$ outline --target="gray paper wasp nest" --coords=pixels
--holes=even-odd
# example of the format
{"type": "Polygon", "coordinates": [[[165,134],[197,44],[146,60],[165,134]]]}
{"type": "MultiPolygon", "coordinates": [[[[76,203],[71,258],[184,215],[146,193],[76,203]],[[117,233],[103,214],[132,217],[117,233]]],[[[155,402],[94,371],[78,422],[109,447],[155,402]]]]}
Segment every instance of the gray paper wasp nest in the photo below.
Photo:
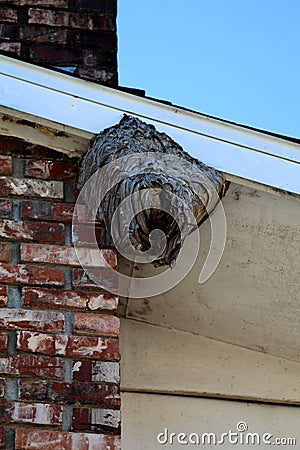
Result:
{"type": "Polygon", "coordinates": [[[94,175],[85,192],[86,200],[91,209],[97,209],[100,216],[104,221],[106,229],[112,236],[119,251],[123,254],[131,254],[129,247],[140,253],[149,253],[154,255],[151,260],[153,266],[174,265],[185,237],[202,222],[215,207],[225,192],[225,180],[222,174],[193,158],[165,133],[158,132],[155,127],[125,114],[119,124],[106,129],[92,139],[90,145],[81,162],[78,186],[80,191],[93,174],[94,175]],[[162,230],[157,235],[157,243],[153,237],[154,230],[162,230]],[[114,220],[114,213],[118,211],[117,220],[114,220]],[[107,168],[105,173],[101,168],[107,168]],[[108,192],[104,189],[109,186],[108,192]]]}

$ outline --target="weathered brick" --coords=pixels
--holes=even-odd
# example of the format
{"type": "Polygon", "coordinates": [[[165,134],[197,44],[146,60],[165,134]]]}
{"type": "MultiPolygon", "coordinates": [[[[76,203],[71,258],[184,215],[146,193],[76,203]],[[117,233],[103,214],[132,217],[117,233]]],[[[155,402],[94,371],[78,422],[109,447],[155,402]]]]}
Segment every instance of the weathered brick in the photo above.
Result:
{"type": "Polygon", "coordinates": [[[0,352],[3,353],[7,351],[7,346],[8,342],[7,333],[2,331],[0,331],[0,352]]]}
{"type": "Polygon", "coordinates": [[[7,305],[8,297],[8,287],[5,285],[1,285],[0,283],[0,307],[6,306],[7,305]]]}
{"type": "Polygon", "coordinates": [[[70,223],[72,221],[74,206],[70,204],[60,203],[52,203],[44,201],[40,201],[24,200],[21,205],[22,215],[22,219],[39,219],[43,216],[43,220],[54,221],[60,221],[70,223]]]}
{"type": "MultiPolygon", "coordinates": [[[[58,8],[67,8],[68,6],[68,0],[38,0],[38,5],[47,7],[48,6],[54,6],[58,8]]],[[[37,0],[0,0],[0,4],[3,3],[9,3],[13,5],[24,6],[36,5],[37,4],[37,0]]]]}
{"type": "Polygon", "coordinates": [[[0,218],[11,218],[12,216],[12,200],[0,199],[0,218]]]}
{"type": "Polygon", "coordinates": [[[110,85],[116,84],[116,75],[115,71],[107,69],[108,68],[95,68],[83,66],[79,66],[76,71],[76,74],[80,77],[89,80],[95,80],[100,81],[105,84],[110,85]]]}
{"type": "Polygon", "coordinates": [[[115,362],[93,361],[86,361],[73,361],[73,365],[72,369],[73,373],[73,379],[84,382],[115,383],[119,384],[120,380],[120,372],[119,363],[115,362]]]}
{"type": "MultiPolygon", "coordinates": [[[[54,28],[50,29],[48,27],[44,27],[32,25],[33,26],[20,27],[18,30],[19,34],[19,38],[22,42],[31,43],[29,42],[38,43],[51,43],[63,45],[67,44],[67,38],[68,34],[67,30],[61,28],[57,29],[54,28]]],[[[40,178],[45,178],[43,177],[37,177],[40,178]]],[[[7,29],[7,34],[9,31],[7,29]]],[[[13,30],[10,31],[13,32],[13,30]]]]}
{"type": "Polygon", "coordinates": [[[93,278],[92,280],[87,273],[82,269],[73,269],[73,287],[80,289],[96,289],[96,288],[109,290],[109,291],[113,290],[117,290],[118,284],[118,276],[116,272],[113,272],[104,268],[105,269],[89,269],[89,274],[92,274],[93,278]]]}
{"type": "Polygon", "coordinates": [[[73,408],[73,415],[72,426],[73,430],[99,431],[108,430],[112,432],[120,432],[120,411],[118,410],[95,408],[73,408]]]}
{"type": "Polygon", "coordinates": [[[18,428],[16,431],[16,450],[29,450],[38,448],[42,450],[98,450],[121,450],[121,443],[120,436],[114,436],[101,434],[62,432],[57,431],[22,429],[18,428]]]}
{"type": "Polygon", "coordinates": [[[75,382],[71,383],[50,381],[51,380],[39,380],[21,379],[19,385],[19,399],[27,401],[38,401],[52,403],[63,403],[70,404],[95,405],[98,407],[116,409],[120,408],[120,396],[119,387],[115,385],[101,385],[94,383],[87,383],[75,382]]]}
{"type": "Polygon", "coordinates": [[[21,260],[24,262],[34,262],[47,263],[61,265],[83,266],[106,267],[110,267],[115,268],[117,263],[116,258],[116,253],[114,250],[85,248],[77,248],[76,252],[73,247],[53,245],[33,244],[21,244],[21,260]]]}
{"type": "Polygon", "coordinates": [[[119,336],[120,332],[120,321],[118,317],[105,315],[100,315],[80,313],[74,313],[74,334],[95,335],[111,336],[115,337],[119,336]]]}
{"type": "MultiPolygon", "coordinates": [[[[11,254],[10,248],[10,244],[6,243],[1,243],[0,241],[0,262],[10,262],[11,254]]],[[[0,237],[1,235],[1,228],[0,229],[0,237]]],[[[1,223],[1,219],[0,221],[1,223]]],[[[0,226],[1,227],[1,224],[0,226]]]]}
{"type": "Polygon", "coordinates": [[[80,336],[70,336],[55,334],[46,334],[28,331],[19,331],[17,334],[17,349],[24,352],[34,352],[49,356],[66,356],[70,358],[100,358],[104,360],[117,360],[120,358],[119,349],[119,343],[117,339],[80,336]]]}
{"type": "MultiPolygon", "coordinates": [[[[80,47],[80,48],[84,47],[88,47],[90,49],[94,49],[101,50],[99,49],[108,50],[115,50],[117,47],[117,38],[115,32],[101,31],[89,31],[83,30],[85,31],[76,31],[76,42],[80,47]]],[[[107,29],[114,29],[113,21],[109,18],[107,18],[107,29]]],[[[97,64],[97,59],[93,65],[97,64]]]]}
{"type": "MultiPolygon", "coordinates": [[[[73,220],[75,224],[79,221],[88,223],[92,222],[94,224],[95,220],[85,205],[78,205],[76,211],[76,215],[73,219],[74,208],[74,204],[60,203],[52,203],[44,201],[34,200],[23,200],[22,203],[22,217],[25,219],[38,219],[43,218],[43,220],[71,223],[73,220]]],[[[0,201],[0,218],[1,216],[1,199],[0,201]]]]}
{"type": "Polygon", "coordinates": [[[63,197],[63,183],[59,181],[54,181],[23,179],[0,176],[0,194],[6,196],[19,196],[32,198],[37,197],[60,199],[64,198],[63,197]]]}
{"type": "Polygon", "coordinates": [[[0,374],[5,375],[27,377],[41,377],[52,378],[62,380],[64,377],[64,369],[63,360],[60,358],[50,357],[38,355],[29,355],[15,355],[8,357],[0,358],[0,374]]]}
{"type": "MultiPolygon", "coordinates": [[[[63,153],[55,151],[50,148],[28,142],[20,138],[9,136],[4,135],[0,135],[0,154],[6,154],[27,159],[31,158],[40,159],[50,159],[62,161],[62,160],[66,160],[67,157],[63,153]]],[[[26,119],[18,119],[17,124],[26,126],[24,127],[35,128],[37,124],[33,121],[30,121],[26,119]]],[[[2,119],[3,122],[10,122],[12,119],[8,116],[4,116],[2,119]]],[[[58,136],[61,132],[57,132],[58,136]]]]}
{"type": "Polygon", "coordinates": [[[12,8],[9,8],[1,7],[0,12],[0,21],[3,22],[12,22],[16,23],[18,21],[18,17],[17,10],[12,8]]]}
{"type": "Polygon", "coordinates": [[[50,224],[46,222],[28,222],[18,221],[18,222],[6,219],[0,219],[0,238],[18,240],[27,240],[41,242],[58,242],[63,243],[65,239],[65,228],[64,224],[50,224]]]}
{"type": "Polygon", "coordinates": [[[105,234],[105,230],[102,226],[88,225],[78,225],[74,224],[72,227],[72,242],[78,246],[80,245],[85,246],[91,245],[95,245],[100,242],[104,241],[105,234]],[[96,239],[96,243],[95,242],[96,239]]]}
{"type": "Polygon", "coordinates": [[[23,305],[26,307],[48,309],[82,310],[95,312],[98,311],[111,311],[115,313],[117,312],[118,300],[117,296],[107,293],[103,294],[91,292],[80,291],[60,290],[36,288],[23,288],[23,305]]]}
{"type": "Polygon", "coordinates": [[[40,425],[55,426],[60,425],[62,421],[62,410],[61,406],[38,403],[9,402],[8,402],[0,403],[0,422],[5,423],[5,422],[14,423],[23,423],[40,425]]]}
{"type": "Polygon", "coordinates": [[[0,448],[1,450],[4,449],[5,441],[5,431],[3,427],[0,427],[0,448]]]}
{"type": "Polygon", "coordinates": [[[92,30],[111,30],[114,25],[113,20],[106,14],[101,14],[94,12],[87,13],[83,12],[79,14],[75,12],[68,12],[56,10],[48,10],[37,8],[30,8],[28,14],[28,24],[45,24],[49,26],[54,26],[59,27],[59,26],[77,29],[92,30]]]}
{"type": "MultiPolygon", "coordinates": [[[[13,41],[18,41],[20,38],[20,28],[18,25],[5,23],[0,25],[0,39],[8,40],[13,41]]],[[[1,5],[1,0],[0,3],[1,5]]]]}
{"type": "Polygon", "coordinates": [[[85,9],[116,14],[117,10],[117,4],[116,0],[107,0],[99,2],[99,0],[75,0],[75,8],[80,9],[85,9]]]}
{"type": "Polygon", "coordinates": [[[98,67],[109,69],[116,68],[117,64],[116,56],[114,51],[103,48],[103,50],[99,52],[99,48],[103,45],[103,42],[97,46],[96,44],[91,46],[91,48],[82,48],[82,52],[84,64],[85,66],[98,67]]]}
{"type": "Polygon", "coordinates": [[[20,56],[21,48],[21,44],[18,42],[1,42],[0,45],[0,50],[6,52],[17,54],[19,56],[20,56]]]}
{"type": "MultiPolygon", "coordinates": [[[[72,265],[77,266],[81,264],[78,259],[74,248],[65,246],[44,245],[34,244],[30,245],[26,244],[22,244],[21,249],[21,260],[24,262],[44,262],[52,264],[67,265],[72,265]]],[[[86,249],[86,253],[88,253],[90,249],[86,249]]]]}
{"type": "Polygon", "coordinates": [[[51,64],[66,66],[67,65],[75,65],[83,61],[78,48],[72,48],[60,47],[55,44],[46,46],[38,44],[30,46],[30,59],[37,62],[51,64]]]}
{"type": "Polygon", "coordinates": [[[104,226],[103,220],[97,220],[93,214],[89,209],[87,205],[78,203],[75,208],[74,211],[73,223],[77,223],[78,222],[83,223],[100,224],[100,225],[104,226]]]}
{"type": "Polygon", "coordinates": [[[12,160],[11,156],[6,156],[0,155],[0,175],[11,175],[12,171],[12,160]]]}
{"type": "Polygon", "coordinates": [[[75,180],[77,175],[78,170],[78,166],[75,164],[65,162],[45,161],[40,161],[28,160],[26,163],[26,168],[25,172],[26,176],[34,178],[49,179],[57,180],[66,182],[70,182],[75,180]]]}
{"type": "Polygon", "coordinates": [[[64,317],[62,313],[53,311],[40,311],[24,310],[1,308],[0,311],[0,329],[15,330],[21,329],[39,331],[64,332],[64,317]]]}
{"type": "Polygon", "coordinates": [[[0,263],[0,282],[4,283],[38,285],[43,285],[64,286],[64,275],[63,271],[54,268],[39,266],[35,266],[20,264],[0,263]]]}

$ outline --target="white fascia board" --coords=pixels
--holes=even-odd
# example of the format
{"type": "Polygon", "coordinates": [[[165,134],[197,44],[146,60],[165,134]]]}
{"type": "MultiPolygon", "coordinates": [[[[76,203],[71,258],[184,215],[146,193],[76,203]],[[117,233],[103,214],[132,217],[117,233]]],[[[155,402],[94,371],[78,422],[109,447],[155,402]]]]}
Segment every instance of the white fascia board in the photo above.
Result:
{"type": "Polygon", "coordinates": [[[179,108],[136,96],[63,74],[0,55],[2,79],[0,87],[0,104],[6,107],[84,131],[95,133],[118,122],[124,113],[130,114],[155,125],[158,130],[166,132],[194,157],[215,168],[232,175],[294,193],[300,194],[300,178],[299,174],[300,152],[300,145],[283,139],[179,108]]]}

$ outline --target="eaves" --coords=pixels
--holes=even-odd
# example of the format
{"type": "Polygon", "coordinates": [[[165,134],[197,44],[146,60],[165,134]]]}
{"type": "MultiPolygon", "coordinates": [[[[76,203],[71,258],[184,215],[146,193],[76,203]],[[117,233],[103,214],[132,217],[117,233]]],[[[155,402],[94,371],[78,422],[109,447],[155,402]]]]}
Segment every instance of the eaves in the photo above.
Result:
{"type": "Polygon", "coordinates": [[[283,193],[300,194],[300,144],[284,137],[270,134],[154,100],[133,95],[129,93],[76,78],[4,56],[0,56],[1,72],[0,98],[1,112],[6,121],[1,124],[2,134],[11,134],[66,153],[71,156],[78,156],[84,152],[89,138],[104,129],[117,123],[124,113],[132,115],[156,126],[158,130],[167,133],[195,158],[225,173],[228,180],[240,181],[245,184],[257,183],[268,190],[279,190],[283,193]]]}

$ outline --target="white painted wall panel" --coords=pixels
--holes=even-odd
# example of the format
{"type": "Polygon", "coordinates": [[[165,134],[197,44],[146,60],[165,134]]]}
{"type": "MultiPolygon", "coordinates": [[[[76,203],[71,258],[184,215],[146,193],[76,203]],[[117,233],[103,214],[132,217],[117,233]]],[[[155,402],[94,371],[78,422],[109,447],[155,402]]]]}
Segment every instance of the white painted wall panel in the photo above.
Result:
{"type": "MultiPolygon", "coordinates": [[[[193,449],[199,448],[204,449],[218,448],[226,450],[234,449],[253,448],[267,450],[271,448],[278,448],[295,449],[300,447],[300,408],[218,400],[210,399],[143,394],[123,393],[122,398],[122,450],[159,450],[166,449],[170,450],[193,449]],[[231,435],[231,442],[237,442],[236,444],[230,443],[228,438],[224,436],[224,445],[209,445],[207,440],[205,445],[183,445],[176,442],[179,433],[185,433],[187,437],[181,436],[179,440],[188,441],[189,436],[193,442],[197,442],[193,433],[197,433],[200,437],[204,433],[215,433],[218,442],[222,442],[221,435],[230,430],[238,436],[231,435]],[[296,439],[296,445],[289,445],[275,446],[276,438],[292,438],[296,439]],[[250,433],[257,433],[254,442],[260,442],[260,445],[244,445],[240,442],[253,442],[250,433]],[[168,429],[168,443],[163,445],[157,441],[157,436],[163,432],[159,442],[165,442],[165,429],[168,429]],[[237,432],[237,424],[241,422],[248,427],[247,431],[237,432]],[[170,433],[176,433],[172,440],[170,445],[170,433]],[[264,439],[271,444],[263,443],[264,439]]],[[[242,428],[242,424],[238,426],[242,428]]]]}

